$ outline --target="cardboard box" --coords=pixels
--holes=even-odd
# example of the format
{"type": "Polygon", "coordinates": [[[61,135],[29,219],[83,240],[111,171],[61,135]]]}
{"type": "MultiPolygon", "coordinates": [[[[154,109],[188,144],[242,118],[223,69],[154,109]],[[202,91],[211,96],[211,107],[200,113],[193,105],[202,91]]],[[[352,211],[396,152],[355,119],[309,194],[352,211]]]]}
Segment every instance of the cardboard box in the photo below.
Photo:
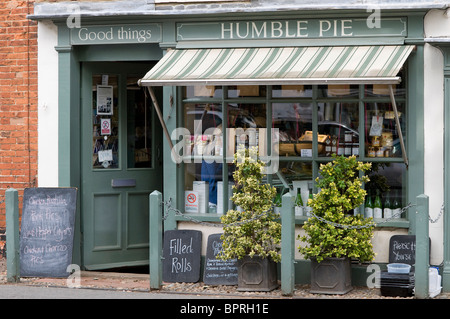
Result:
{"type": "Polygon", "coordinates": [[[198,201],[199,199],[198,206],[198,213],[208,213],[209,207],[209,183],[204,181],[194,181],[193,184],[193,191],[199,192],[198,193],[198,201]]]}

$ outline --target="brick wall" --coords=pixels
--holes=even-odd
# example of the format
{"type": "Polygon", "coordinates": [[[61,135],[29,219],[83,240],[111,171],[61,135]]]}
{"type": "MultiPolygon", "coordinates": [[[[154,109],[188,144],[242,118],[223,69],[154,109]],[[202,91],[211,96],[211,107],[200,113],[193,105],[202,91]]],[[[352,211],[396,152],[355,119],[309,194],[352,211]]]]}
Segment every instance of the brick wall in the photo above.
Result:
{"type": "MultiPolygon", "coordinates": [[[[33,13],[33,1],[7,0],[9,1],[0,1],[0,201],[4,200],[5,191],[8,187],[18,189],[21,196],[24,188],[36,186],[37,182],[37,24],[27,19],[27,14],[33,13]]],[[[3,201],[0,205],[0,234],[4,234],[5,220],[5,207],[3,201]]]]}

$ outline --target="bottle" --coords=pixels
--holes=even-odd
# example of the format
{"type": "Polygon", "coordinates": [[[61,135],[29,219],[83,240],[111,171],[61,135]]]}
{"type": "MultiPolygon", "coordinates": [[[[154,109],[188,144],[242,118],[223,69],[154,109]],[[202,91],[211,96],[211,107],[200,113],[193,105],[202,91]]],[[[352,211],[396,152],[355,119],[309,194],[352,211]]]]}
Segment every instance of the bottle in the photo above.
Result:
{"type": "Polygon", "coordinates": [[[401,206],[401,202],[399,199],[400,195],[396,195],[398,196],[395,196],[392,204],[392,213],[394,218],[401,218],[401,211],[402,207],[401,206]]]}
{"type": "Polygon", "coordinates": [[[309,192],[308,198],[308,202],[306,208],[306,216],[311,216],[312,208],[309,203],[309,199],[313,199],[312,189],[310,189],[309,192]]]}
{"type": "Polygon", "coordinates": [[[371,194],[370,189],[366,198],[365,207],[365,217],[368,218],[373,218],[373,206],[371,194]]]}
{"type": "Polygon", "coordinates": [[[274,209],[275,213],[280,213],[281,209],[282,202],[281,193],[277,191],[274,201],[274,207],[275,205],[274,209]]]}
{"type": "Polygon", "coordinates": [[[336,154],[337,152],[337,138],[334,134],[331,139],[331,154],[336,154]]]}
{"type": "Polygon", "coordinates": [[[384,204],[383,214],[384,218],[392,218],[392,207],[390,199],[389,192],[386,192],[386,196],[384,204]]]}
{"type": "Polygon", "coordinates": [[[303,214],[303,203],[301,195],[301,189],[299,188],[297,188],[297,194],[295,202],[295,215],[298,216],[302,216],[303,214]]]}
{"type": "Polygon", "coordinates": [[[382,218],[383,216],[382,205],[381,200],[379,195],[379,191],[377,189],[377,192],[374,203],[374,208],[373,210],[374,218],[382,218]]]}

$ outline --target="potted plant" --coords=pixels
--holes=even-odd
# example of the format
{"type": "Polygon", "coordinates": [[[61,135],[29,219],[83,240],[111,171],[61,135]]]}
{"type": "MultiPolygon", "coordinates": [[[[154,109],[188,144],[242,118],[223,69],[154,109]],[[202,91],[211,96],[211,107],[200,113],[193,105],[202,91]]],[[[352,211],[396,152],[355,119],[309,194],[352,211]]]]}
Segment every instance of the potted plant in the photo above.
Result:
{"type": "Polygon", "coordinates": [[[372,261],[375,255],[371,241],[373,234],[374,225],[372,219],[359,214],[354,215],[353,210],[362,204],[367,193],[362,187],[362,182],[368,182],[369,178],[362,174],[371,168],[371,163],[364,163],[357,161],[355,156],[347,157],[334,155],[333,161],[320,166],[319,177],[315,180],[320,191],[307,201],[312,208],[313,214],[304,224],[305,235],[298,236],[301,241],[306,242],[305,246],[299,246],[299,252],[311,260],[311,292],[316,293],[344,294],[351,290],[351,258],[364,262],[372,261]]]}
{"type": "Polygon", "coordinates": [[[279,245],[281,241],[281,225],[277,219],[279,215],[273,212],[273,201],[276,194],[276,188],[262,183],[264,163],[258,159],[257,147],[249,149],[239,149],[234,160],[236,167],[234,174],[235,186],[233,186],[234,193],[231,199],[241,210],[230,210],[220,219],[224,225],[224,232],[221,237],[223,242],[222,251],[218,257],[225,260],[238,258],[238,290],[245,291],[269,291],[278,287],[276,263],[280,261],[279,245]]]}

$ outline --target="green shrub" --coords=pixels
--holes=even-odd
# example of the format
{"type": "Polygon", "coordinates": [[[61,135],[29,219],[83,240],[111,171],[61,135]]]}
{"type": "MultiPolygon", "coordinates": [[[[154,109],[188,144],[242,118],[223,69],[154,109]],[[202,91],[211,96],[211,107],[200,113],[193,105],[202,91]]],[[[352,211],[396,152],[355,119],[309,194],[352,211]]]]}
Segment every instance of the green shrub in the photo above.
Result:
{"type": "Polygon", "coordinates": [[[360,172],[364,172],[370,169],[372,163],[364,163],[357,161],[355,156],[348,157],[334,156],[334,161],[320,165],[320,177],[316,178],[317,186],[320,190],[308,203],[312,208],[315,215],[331,222],[327,223],[313,216],[306,221],[303,227],[307,235],[297,237],[302,241],[308,244],[304,247],[299,246],[299,251],[307,258],[316,258],[319,263],[326,257],[348,257],[356,259],[361,262],[372,261],[374,257],[373,247],[371,242],[374,227],[372,218],[365,218],[361,215],[353,216],[353,209],[360,206],[364,201],[367,192],[361,187],[363,182],[368,182],[369,178],[365,175],[359,176],[360,172]],[[336,226],[330,223],[340,224],[353,227],[344,228],[336,226]]]}
{"type": "Polygon", "coordinates": [[[222,236],[223,244],[223,249],[218,258],[225,259],[242,258],[247,255],[252,257],[257,255],[263,258],[270,258],[277,263],[282,259],[279,250],[279,245],[281,241],[281,224],[276,220],[280,216],[273,212],[273,200],[276,194],[276,189],[268,184],[262,184],[264,163],[258,159],[257,148],[252,148],[249,150],[239,149],[235,157],[234,161],[236,168],[233,176],[236,183],[233,187],[234,193],[231,199],[243,211],[235,210],[230,210],[220,219],[224,225],[224,232],[222,236]]]}

